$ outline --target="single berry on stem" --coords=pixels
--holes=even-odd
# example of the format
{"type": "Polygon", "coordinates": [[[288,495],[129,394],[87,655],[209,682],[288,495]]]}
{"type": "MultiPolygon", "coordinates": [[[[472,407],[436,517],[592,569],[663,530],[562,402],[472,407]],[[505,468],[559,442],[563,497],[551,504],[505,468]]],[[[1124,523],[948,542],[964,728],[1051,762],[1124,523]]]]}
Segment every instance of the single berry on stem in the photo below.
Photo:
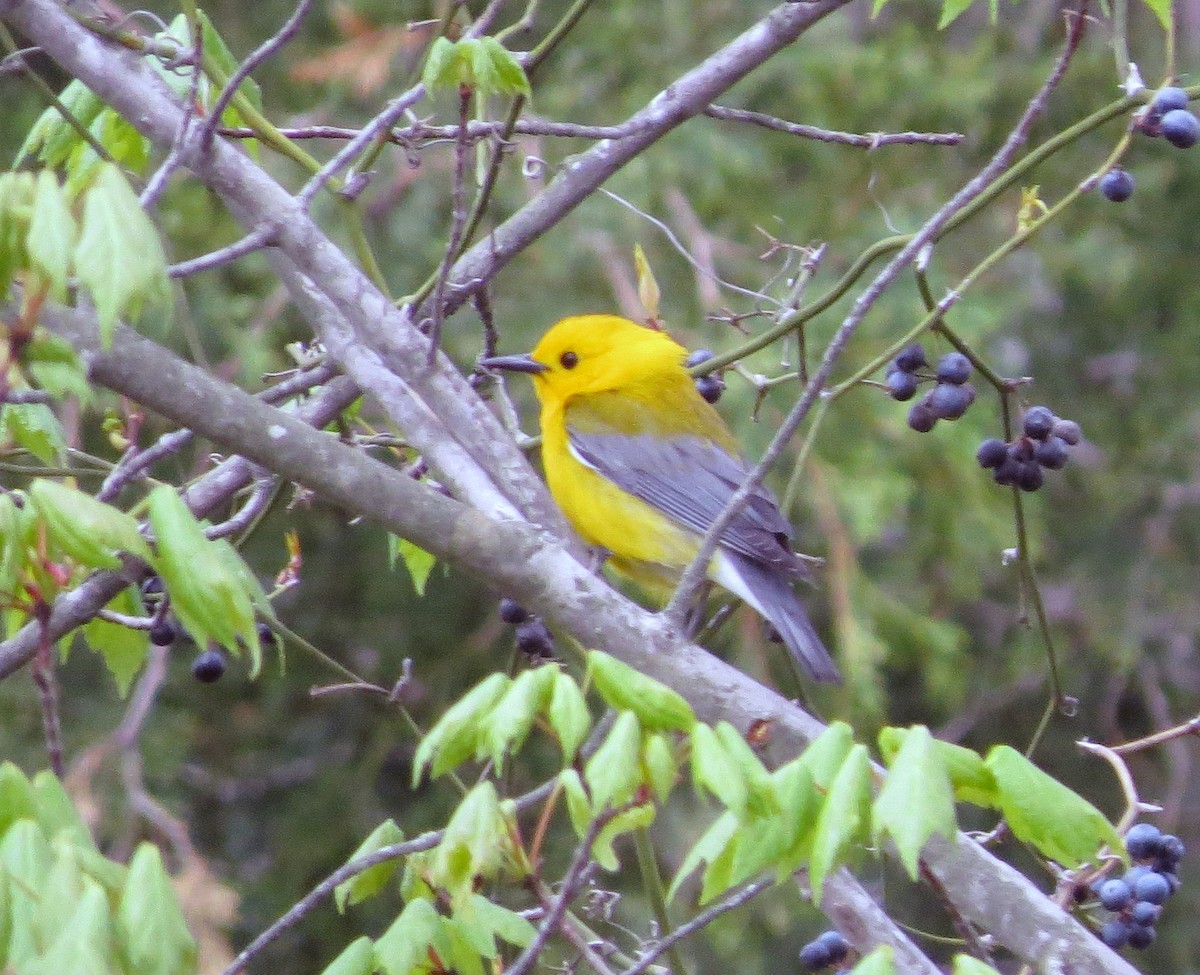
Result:
{"type": "Polygon", "coordinates": [[[998,468],[1008,456],[1008,445],[1002,440],[995,438],[991,438],[982,442],[977,451],[977,460],[982,468],[998,468]]]}
{"type": "Polygon", "coordinates": [[[910,408],[907,421],[910,428],[919,433],[923,433],[931,431],[939,418],[923,401],[915,404],[910,408]]]}
{"type": "Polygon", "coordinates": [[[695,378],[694,383],[697,390],[701,397],[710,404],[715,403],[719,400],[725,388],[725,382],[713,372],[695,378]]]}
{"type": "Polygon", "coordinates": [[[168,646],[175,642],[177,634],[175,625],[169,619],[165,619],[153,625],[149,632],[149,639],[152,644],[156,646],[168,646]]]}
{"type": "Polygon", "coordinates": [[[1026,411],[1023,418],[1023,430],[1026,436],[1036,440],[1043,440],[1050,435],[1056,418],[1051,410],[1044,406],[1034,406],[1026,411]]]}
{"type": "Polygon", "coordinates": [[[1145,901],[1138,901],[1133,906],[1130,913],[1131,920],[1137,925],[1144,927],[1150,927],[1157,923],[1163,911],[1162,906],[1145,901]]]}
{"type": "Polygon", "coordinates": [[[1052,430],[1053,435],[1058,437],[1063,440],[1066,444],[1073,446],[1079,444],[1082,438],[1082,433],[1080,425],[1076,421],[1060,419],[1056,421],[1052,430]]]}
{"type": "Polygon", "coordinates": [[[1200,122],[1195,115],[1184,109],[1176,109],[1165,113],[1160,124],[1161,135],[1170,143],[1178,148],[1184,149],[1193,147],[1200,138],[1200,122]]]}
{"type": "Polygon", "coordinates": [[[1132,891],[1130,885],[1122,878],[1112,878],[1102,884],[1099,893],[1099,898],[1103,907],[1114,912],[1123,910],[1128,904],[1132,897],[1132,891]]]}
{"type": "Polygon", "coordinates": [[[886,377],[885,384],[890,395],[894,400],[902,402],[912,399],[918,388],[918,379],[914,374],[897,368],[889,372],[886,377]]]}
{"type": "Polygon", "coordinates": [[[914,372],[918,369],[928,365],[924,349],[920,343],[911,343],[899,352],[894,361],[896,368],[905,372],[914,372]]]}
{"type": "Polygon", "coordinates": [[[202,683],[213,683],[222,677],[226,668],[226,661],[223,653],[214,649],[209,649],[198,656],[193,663],[192,668],[193,676],[202,683]]]}
{"type": "Polygon", "coordinates": [[[957,420],[964,414],[975,398],[975,390],[969,383],[960,385],[946,382],[939,382],[928,395],[924,402],[932,413],[939,419],[957,420]]]}
{"type": "Polygon", "coordinates": [[[1127,942],[1129,947],[1139,950],[1143,950],[1149,947],[1154,941],[1157,933],[1153,927],[1144,927],[1135,925],[1129,929],[1127,942]]]}
{"type": "Polygon", "coordinates": [[[511,625],[516,625],[524,621],[529,618],[528,612],[516,602],[509,598],[501,598],[499,605],[499,614],[501,619],[505,622],[511,625]]]}
{"type": "Polygon", "coordinates": [[[850,945],[843,935],[838,930],[830,930],[823,933],[816,939],[816,943],[824,946],[827,952],[830,964],[838,964],[846,958],[850,950],[850,945]]]}
{"type": "Polygon", "coordinates": [[[1111,919],[1103,925],[1100,932],[1100,938],[1105,945],[1115,950],[1125,946],[1129,939],[1130,927],[1127,923],[1119,919],[1111,919]]]}
{"type": "Polygon", "coordinates": [[[1151,114],[1160,117],[1170,111],[1186,109],[1189,102],[1189,96],[1183,88],[1169,86],[1161,89],[1156,93],[1150,105],[1151,114]]]}
{"type": "Polygon", "coordinates": [[[1099,187],[1102,194],[1111,202],[1118,203],[1125,202],[1133,195],[1135,188],[1135,182],[1133,176],[1125,170],[1119,167],[1115,167],[1107,172],[1100,180],[1099,187]]]}
{"type": "Polygon", "coordinates": [[[1021,463],[1015,481],[1016,485],[1022,490],[1028,492],[1033,492],[1039,489],[1044,483],[1044,476],[1041,465],[1034,461],[1026,461],[1021,463]]]}
{"type": "Polygon", "coordinates": [[[953,351],[943,356],[939,361],[936,371],[936,377],[939,382],[960,385],[968,380],[972,371],[972,366],[969,359],[962,352],[953,351]]]}

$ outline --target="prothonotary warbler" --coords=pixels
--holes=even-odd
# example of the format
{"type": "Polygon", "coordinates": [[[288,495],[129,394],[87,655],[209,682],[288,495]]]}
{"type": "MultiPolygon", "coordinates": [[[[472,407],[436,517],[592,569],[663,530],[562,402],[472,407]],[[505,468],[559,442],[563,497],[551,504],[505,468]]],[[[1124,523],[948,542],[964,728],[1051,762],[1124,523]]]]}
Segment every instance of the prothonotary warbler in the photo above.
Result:
{"type": "MultiPolygon", "coordinates": [[[[747,475],[748,468],[729,429],[714,408],[700,396],[684,364],[687,351],[666,334],[613,315],[586,315],[562,319],[545,334],[532,353],[483,359],[484,367],[531,374],[541,406],[542,454],[548,485],[557,503],[585,541],[606,551],[615,570],[652,590],[668,590],[697,553],[700,541],[747,475]]],[[[747,602],[774,626],[793,655],[815,681],[840,682],[839,671],[809,621],[792,582],[808,576],[806,564],[789,548],[792,531],[768,488],[758,487],[725,531],[707,570],[708,577],[747,602]]]]}

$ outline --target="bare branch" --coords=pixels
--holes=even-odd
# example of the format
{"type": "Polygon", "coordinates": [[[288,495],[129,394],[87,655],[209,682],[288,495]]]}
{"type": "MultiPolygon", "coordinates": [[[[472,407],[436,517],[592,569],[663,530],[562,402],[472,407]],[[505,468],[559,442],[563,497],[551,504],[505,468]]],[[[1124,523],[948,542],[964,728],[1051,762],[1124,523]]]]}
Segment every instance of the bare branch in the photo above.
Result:
{"type": "Polygon", "coordinates": [[[959,144],[964,137],[958,133],[924,133],[916,132],[855,134],[823,129],[805,124],[794,123],[765,114],[746,110],[710,105],[705,110],[705,114],[715,119],[750,123],[765,128],[822,142],[874,149],[887,145],[916,144],[951,146],[959,144]]]}

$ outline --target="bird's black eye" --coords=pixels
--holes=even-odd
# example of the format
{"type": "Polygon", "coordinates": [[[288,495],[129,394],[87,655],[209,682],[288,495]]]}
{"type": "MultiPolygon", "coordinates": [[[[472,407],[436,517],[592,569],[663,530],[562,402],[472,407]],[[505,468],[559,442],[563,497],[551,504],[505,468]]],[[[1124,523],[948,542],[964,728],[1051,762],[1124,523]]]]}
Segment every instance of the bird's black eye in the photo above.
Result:
{"type": "Polygon", "coordinates": [[[577,354],[572,351],[567,351],[562,354],[559,360],[561,365],[566,369],[573,369],[579,362],[577,354]]]}

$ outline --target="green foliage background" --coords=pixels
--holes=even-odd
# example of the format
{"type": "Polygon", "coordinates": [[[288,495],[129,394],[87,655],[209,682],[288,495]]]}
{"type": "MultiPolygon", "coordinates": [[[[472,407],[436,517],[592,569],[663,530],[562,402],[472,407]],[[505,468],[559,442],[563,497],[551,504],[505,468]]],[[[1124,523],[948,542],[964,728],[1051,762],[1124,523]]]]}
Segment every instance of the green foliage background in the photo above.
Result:
{"type": "MultiPolygon", "coordinates": [[[[1087,439],[1065,471],[1027,501],[1034,549],[1067,691],[1080,700],[1075,718],[1056,718],[1038,760],[1115,816],[1119,801],[1106,770],[1073,749],[1073,739],[1125,740],[1193,715],[1200,678],[1196,662],[1200,404],[1195,308],[1200,306],[1200,156],[1140,138],[1127,158],[1139,189],[1124,207],[1090,194],[953,310],[951,324],[1002,374],[1033,376],[1027,399],[1082,422],[1087,439]]],[[[608,188],[679,230],[681,196],[710,237],[724,278],[756,288],[772,274],[760,228],[789,243],[830,243],[810,294],[820,294],[869,243],[914,228],[987,160],[1049,68],[1063,32],[1051,4],[1017,3],[992,28],[975,12],[938,34],[937,8],[894,2],[876,22],[859,7],[834,16],[741,85],[727,103],[844,131],[963,131],[961,148],[888,147],[868,152],[697,118],[617,175],[608,188]]],[[[973,746],[1027,743],[1046,703],[1044,647],[1021,617],[1016,577],[1001,555],[1014,541],[1010,499],[973,462],[975,444],[1000,431],[995,397],[986,391],[965,419],[921,437],[905,428],[905,409],[866,387],[838,400],[823,427],[797,521],[805,549],[833,558],[814,606],[823,624],[836,627],[849,684],[816,695],[821,713],[853,721],[862,739],[884,723],[926,722],[973,746]],[[853,615],[830,619],[826,594],[847,592],[853,615]]],[[[410,834],[441,823],[455,796],[439,785],[409,791],[412,737],[380,701],[351,694],[309,695],[331,676],[297,653],[252,684],[237,667],[211,688],[190,679],[190,648],[174,648],[170,676],[143,741],[151,791],[186,821],[203,856],[243,896],[235,943],[260,930],[353,850],[380,820],[393,815],[410,834]]],[[[389,573],[382,533],[314,504],[269,517],[247,551],[266,579],[286,562],[282,532],[298,526],[304,554],[303,584],[276,608],[291,627],[371,680],[389,684],[412,658],[411,708],[426,725],[476,678],[513,663],[512,637],[477,581],[436,570],[422,599],[401,572],[389,573]]],[[[595,195],[496,279],[492,298],[503,351],[522,351],[563,314],[621,308],[614,280],[632,288],[632,246],[640,242],[658,276],[667,324],[687,345],[725,350],[740,341],[705,302],[693,271],[656,228],[609,198],[595,195]]],[[[534,108],[545,117],[597,124],[618,122],[767,7],[705,1],[623,2],[597,7],[536,80],[534,108]]],[[[188,280],[168,342],[255,389],[263,372],[288,366],[283,344],[307,335],[260,256],[188,280]]],[[[438,264],[448,223],[449,146],[383,154],[366,198],[371,239],[394,295],[413,291],[438,264]]],[[[317,9],[292,47],[258,73],[270,116],[349,125],[368,117],[415,63],[399,57],[383,90],[358,98],[347,79],[299,84],[289,70],[345,41],[329,7],[317,9]]],[[[705,971],[774,972],[821,926],[817,916],[786,888],[756,902],[751,918],[719,921],[706,936],[705,971]]],[[[113,728],[124,707],[98,659],[77,650],[61,673],[68,756],[75,756],[113,728]]],[[[1200,848],[1200,821],[1187,740],[1132,760],[1144,798],[1165,802],[1163,824],[1200,848]]],[[[1115,97],[1118,80],[1098,26],[1031,136],[1035,145],[1115,97]]],[[[235,239],[239,231],[203,189],[177,182],[159,209],[172,260],[188,258],[235,239]]],[[[365,923],[382,928],[396,904],[373,902],[345,919],[324,911],[274,948],[266,967],[317,972],[365,923]]],[[[1020,200],[1016,189],[935,248],[930,277],[939,295],[1011,232],[1020,200]]],[[[36,697],[25,673],[0,684],[0,750],[30,770],[43,764],[36,697]]],[[[840,375],[867,361],[924,313],[914,284],[893,288],[850,349],[840,375]]],[[[796,390],[777,387],[753,421],[754,389],[733,373],[721,407],[753,457],[762,449],[796,390]]],[[[1100,163],[1123,129],[1119,119],[1052,158],[1033,177],[1051,203],[1100,163]]],[[[1147,968],[1181,972],[1199,956],[1186,860],[1184,892],[1170,904],[1147,968]]],[[[205,8],[239,56],[284,20],[291,6],[276,1],[205,8]]],[[[525,154],[557,166],[586,143],[522,138],[500,184],[496,213],[509,213],[536,189],[519,171],[525,154]]],[[[791,692],[791,683],[753,621],[739,616],[714,648],[791,692]]],[[[10,158],[42,107],[32,90],[5,78],[0,148],[10,158]]],[[[876,877],[904,921],[948,933],[939,911],[897,874],[876,877]]],[[[669,809],[656,831],[667,858],[677,857],[707,820],[686,804],[669,809]]],[[[90,782],[114,849],[131,845],[115,774],[90,782]]],[[[353,13],[385,28],[438,15],[431,4],[362,2],[353,13]]],[[[446,326],[445,345],[467,369],[482,346],[477,320],[464,311],[446,326]]],[[[1161,40],[1148,15],[1135,19],[1135,53],[1152,85],[1161,66],[1161,40]]],[[[810,349],[822,349],[855,292],[810,326],[810,349]]],[[[178,478],[205,461],[205,445],[159,474],[178,478]]],[[[512,790],[537,782],[537,761],[513,771],[512,790]]],[[[1182,70],[1196,65],[1197,37],[1181,37],[1182,70]]],[[[752,356],[749,369],[778,370],[778,350],[752,356]]],[[[529,391],[513,383],[528,430],[534,425],[529,391]]],[[[549,24],[567,4],[548,0],[538,17],[549,24]]],[[[84,423],[91,450],[115,457],[84,423]]],[[[283,179],[297,180],[288,164],[267,158],[283,179]]]]}

